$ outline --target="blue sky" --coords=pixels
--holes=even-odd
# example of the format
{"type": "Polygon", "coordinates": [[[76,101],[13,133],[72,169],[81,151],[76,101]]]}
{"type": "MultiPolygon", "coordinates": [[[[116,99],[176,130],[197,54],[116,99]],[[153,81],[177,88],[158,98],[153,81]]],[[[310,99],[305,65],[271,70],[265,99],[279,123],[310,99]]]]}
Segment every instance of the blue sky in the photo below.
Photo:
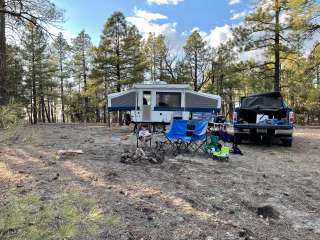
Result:
{"type": "Polygon", "coordinates": [[[115,11],[121,11],[127,17],[128,21],[136,25],[140,31],[145,36],[149,31],[166,34],[170,47],[175,48],[182,44],[186,36],[195,28],[199,30],[208,41],[215,45],[226,40],[230,35],[230,26],[238,23],[242,20],[241,16],[249,9],[251,0],[75,0],[54,0],[57,6],[65,10],[65,17],[66,21],[63,25],[63,32],[68,39],[74,37],[83,29],[90,34],[95,45],[99,43],[100,36],[104,24],[109,16],[115,11]]]}

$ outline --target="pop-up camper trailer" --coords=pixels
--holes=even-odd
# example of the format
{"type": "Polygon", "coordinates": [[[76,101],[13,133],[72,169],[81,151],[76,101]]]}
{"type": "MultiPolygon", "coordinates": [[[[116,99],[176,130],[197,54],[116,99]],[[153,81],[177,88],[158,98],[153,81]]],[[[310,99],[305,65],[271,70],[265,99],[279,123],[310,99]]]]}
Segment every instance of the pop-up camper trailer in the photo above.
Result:
{"type": "Polygon", "coordinates": [[[191,119],[199,119],[206,120],[210,123],[214,122],[215,116],[220,112],[221,106],[221,97],[215,95],[192,91],[188,84],[172,84],[157,83],[153,84],[135,84],[132,89],[124,92],[115,93],[108,95],[108,109],[110,112],[115,111],[126,111],[130,112],[132,122],[139,123],[170,123],[173,118],[188,120],[191,119]]]}

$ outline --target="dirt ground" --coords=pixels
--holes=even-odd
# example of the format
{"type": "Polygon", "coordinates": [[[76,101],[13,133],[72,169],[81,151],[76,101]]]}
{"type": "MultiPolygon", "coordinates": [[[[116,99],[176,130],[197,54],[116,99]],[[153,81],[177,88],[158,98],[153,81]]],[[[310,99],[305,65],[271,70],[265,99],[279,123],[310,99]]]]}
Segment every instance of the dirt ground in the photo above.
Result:
{"type": "MultiPolygon", "coordinates": [[[[244,155],[231,155],[229,162],[216,161],[201,155],[179,155],[175,157],[167,157],[162,164],[124,164],[120,162],[120,157],[124,150],[135,148],[128,128],[117,128],[109,129],[103,126],[67,125],[41,125],[18,129],[10,142],[0,143],[0,203],[4,200],[10,188],[17,187],[22,195],[33,191],[48,196],[71,187],[79,187],[84,193],[94,197],[105,213],[119,217],[119,222],[114,225],[106,225],[97,239],[131,240],[136,239],[172,240],[255,239],[271,240],[294,239],[320,239],[320,129],[300,128],[295,130],[293,148],[277,146],[272,147],[252,144],[240,145],[244,155]],[[82,149],[84,154],[61,158],[57,158],[57,150],[82,149]],[[262,205],[275,212],[270,218],[263,218],[257,214],[262,205]]],[[[0,131],[0,138],[5,133],[0,131]]]]}

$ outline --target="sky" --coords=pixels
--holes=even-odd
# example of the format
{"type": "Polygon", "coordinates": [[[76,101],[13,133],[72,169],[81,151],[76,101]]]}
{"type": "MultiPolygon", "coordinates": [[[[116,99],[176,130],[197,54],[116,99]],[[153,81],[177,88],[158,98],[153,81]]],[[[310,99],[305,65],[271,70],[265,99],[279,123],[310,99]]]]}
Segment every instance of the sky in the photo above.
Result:
{"type": "MultiPolygon", "coordinates": [[[[242,21],[245,14],[250,8],[250,4],[252,0],[75,0],[54,0],[54,3],[60,8],[65,10],[65,22],[62,24],[62,31],[68,40],[75,37],[83,28],[91,37],[94,45],[98,45],[103,27],[109,16],[115,11],[121,11],[126,17],[129,22],[136,25],[143,36],[146,37],[149,32],[166,35],[168,47],[176,50],[182,47],[187,36],[194,30],[199,30],[202,35],[211,46],[215,47],[226,40],[231,37],[231,26],[239,24],[242,21]]],[[[55,29],[56,33],[61,30],[55,29]]]]}

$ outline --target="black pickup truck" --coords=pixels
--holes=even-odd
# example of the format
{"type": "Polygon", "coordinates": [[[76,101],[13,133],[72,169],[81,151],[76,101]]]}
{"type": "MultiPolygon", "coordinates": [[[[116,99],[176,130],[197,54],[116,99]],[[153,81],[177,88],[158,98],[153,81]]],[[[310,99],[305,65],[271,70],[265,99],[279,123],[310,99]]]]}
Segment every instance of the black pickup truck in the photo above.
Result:
{"type": "Polygon", "coordinates": [[[292,140],[294,116],[292,109],[288,107],[283,98],[279,92],[271,92],[268,93],[253,95],[245,97],[241,97],[239,109],[238,107],[233,114],[234,137],[236,142],[239,143],[245,138],[250,138],[254,140],[265,140],[271,143],[272,137],[279,137],[284,146],[292,146],[292,140]]]}

